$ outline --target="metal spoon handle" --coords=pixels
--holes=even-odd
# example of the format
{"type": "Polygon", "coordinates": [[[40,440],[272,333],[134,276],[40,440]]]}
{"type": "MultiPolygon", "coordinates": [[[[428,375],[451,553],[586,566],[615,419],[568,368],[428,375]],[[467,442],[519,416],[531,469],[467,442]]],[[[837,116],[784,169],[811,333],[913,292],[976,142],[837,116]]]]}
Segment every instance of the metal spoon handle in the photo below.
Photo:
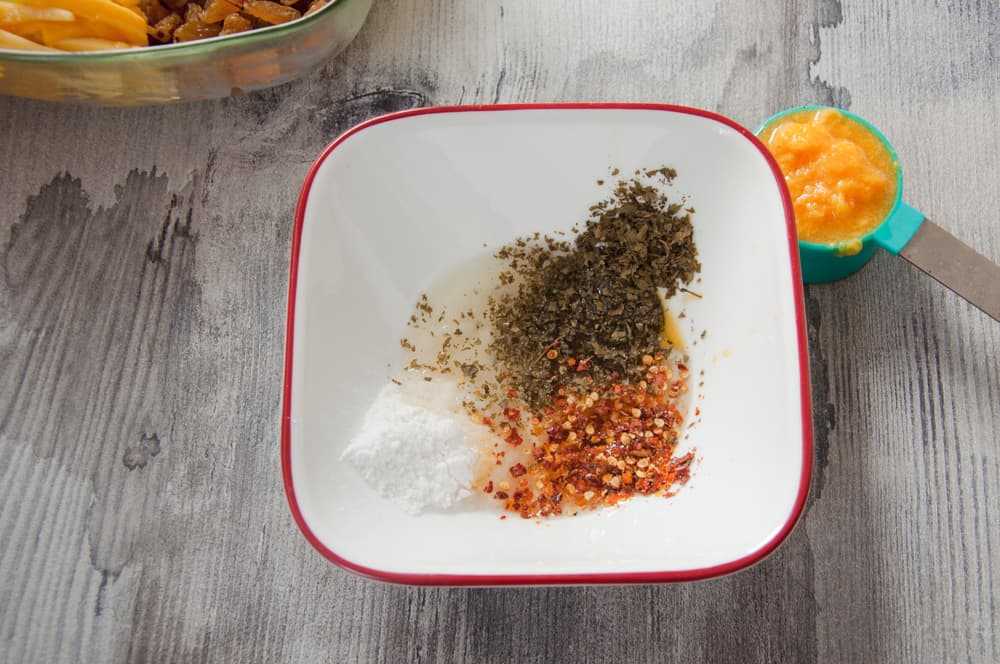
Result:
{"type": "Polygon", "coordinates": [[[1000,267],[930,220],[925,218],[913,237],[899,252],[900,256],[996,320],[1000,321],[1000,267]]]}

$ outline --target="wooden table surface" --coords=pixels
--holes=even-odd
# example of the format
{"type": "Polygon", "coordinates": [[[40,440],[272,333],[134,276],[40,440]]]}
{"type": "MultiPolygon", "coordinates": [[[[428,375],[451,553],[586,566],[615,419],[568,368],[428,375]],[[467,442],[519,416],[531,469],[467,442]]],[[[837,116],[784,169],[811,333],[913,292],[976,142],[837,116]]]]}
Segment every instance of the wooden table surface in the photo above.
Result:
{"type": "Polygon", "coordinates": [[[994,261],[1000,261],[1000,5],[994,0],[679,2],[568,0],[379,0],[355,43],[309,77],[268,91],[218,101],[131,109],[96,109],[0,97],[0,660],[7,662],[191,661],[750,662],[998,662],[1000,654],[1000,325],[901,261],[882,254],[860,273],[840,283],[806,288],[814,409],[816,463],[809,503],[801,523],[776,553],[751,569],[720,579],[684,585],[498,589],[428,589],[381,585],[339,570],[317,554],[295,528],[283,492],[278,454],[284,321],[292,210],[308,167],[328,141],[361,120],[389,111],[427,105],[600,100],[671,102],[710,109],[751,127],[777,110],[805,103],[835,104],[866,116],[892,139],[906,172],[906,200],[994,261]]]}

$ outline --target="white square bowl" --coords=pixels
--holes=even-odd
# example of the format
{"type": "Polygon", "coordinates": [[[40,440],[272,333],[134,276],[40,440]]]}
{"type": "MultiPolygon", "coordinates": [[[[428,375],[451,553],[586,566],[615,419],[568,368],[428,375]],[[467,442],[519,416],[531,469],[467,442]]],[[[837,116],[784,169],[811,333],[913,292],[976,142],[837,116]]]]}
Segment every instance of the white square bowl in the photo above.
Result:
{"type": "Polygon", "coordinates": [[[793,212],[780,170],[752,133],[724,117],[697,109],[651,104],[579,104],[418,109],[376,118],[347,132],[322,152],[305,181],[296,213],[291,260],[282,432],[282,463],[287,497],[295,520],[309,541],[329,560],[364,576],[400,584],[483,585],[684,581],[726,574],[762,560],[790,533],[803,508],[811,475],[812,442],[807,349],[793,212]],[[625,174],[664,165],[678,170],[671,191],[696,209],[692,217],[702,268],[697,297],[685,297],[683,304],[693,382],[700,416],[683,443],[698,450],[692,479],[674,498],[634,498],[614,508],[543,520],[503,519],[488,509],[411,515],[376,493],[340,457],[376,393],[388,380],[387,363],[396,358],[405,323],[425,285],[451,267],[526,234],[567,230],[586,221],[589,206],[607,194],[595,184],[617,166],[625,174]]]}

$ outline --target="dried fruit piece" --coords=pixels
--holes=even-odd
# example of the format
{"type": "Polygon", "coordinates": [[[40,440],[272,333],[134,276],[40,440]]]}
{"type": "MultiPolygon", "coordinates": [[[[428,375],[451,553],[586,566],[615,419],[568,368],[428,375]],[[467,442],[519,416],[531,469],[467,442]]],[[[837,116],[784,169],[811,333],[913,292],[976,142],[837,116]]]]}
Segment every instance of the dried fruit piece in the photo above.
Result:
{"type": "Polygon", "coordinates": [[[328,0],[313,0],[310,4],[304,15],[309,15],[320,9],[328,4],[328,0]]]}
{"type": "Polygon", "coordinates": [[[274,24],[278,24],[290,21],[299,18],[302,14],[297,10],[269,0],[245,0],[244,5],[244,12],[267,23],[274,24]]]}
{"type": "Polygon", "coordinates": [[[189,20],[174,31],[173,38],[175,42],[185,42],[217,36],[221,30],[221,25],[217,24],[207,24],[203,23],[199,20],[189,20]]]}
{"type": "Polygon", "coordinates": [[[207,24],[221,22],[228,16],[232,15],[240,11],[240,6],[236,0],[208,0],[205,4],[204,12],[201,21],[207,24]]]}
{"type": "Polygon", "coordinates": [[[145,17],[149,26],[154,26],[171,12],[158,0],[139,0],[136,7],[145,17]]]}
{"type": "Polygon", "coordinates": [[[204,13],[204,8],[193,2],[189,2],[184,9],[184,14],[185,22],[200,21],[204,13]]]}
{"type": "Polygon", "coordinates": [[[174,33],[179,26],[183,23],[182,17],[176,13],[170,13],[148,29],[149,35],[155,40],[166,43],[172,41],[174,33]]]}
{"type": "Polygon", "coordinates": [[[220,36],[242,32],[249,30],[253,28],[251,21],[241,14],[237,13],[228,15],[224,20],[220,36]]]}

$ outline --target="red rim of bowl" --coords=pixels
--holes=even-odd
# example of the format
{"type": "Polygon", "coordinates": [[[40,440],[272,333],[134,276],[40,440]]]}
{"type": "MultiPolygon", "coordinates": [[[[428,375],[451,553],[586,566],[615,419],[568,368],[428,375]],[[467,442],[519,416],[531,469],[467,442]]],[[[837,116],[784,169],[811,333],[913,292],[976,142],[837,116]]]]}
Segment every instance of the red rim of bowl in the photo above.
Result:
{"type": "Polygon", "coordinates": [[[326,147],[311,167],[306,177],[296,206],[290,256],[281,431],[281,464],[286,497],[295,522],[311,545],[325,557],[337,565],[366,578],[396,584],[443,586],[564,585],[641,583],[694,581],[720,576],[741,570],[762,561],[784,541],[796,525],[804,508],[811,480],[813,449],[809,368],[802,282],[792,205],[782,173],[771,155],[752,132],[730,119],[709,111],[676,105],[647,103],[546,103],[540,104],[520,104],[428,107],[402,111],[373,118],[346,131],[326,147]],[[800,390],[802,429],[802,462],[798,490],[793,507],[784,524],[773,537],[753,552],[732,561],[711,566],[683,570],[601,573],[538,574],[461,574],[389,572],[361,565],[340,556],[322,543],[309,527],[298,505],[291,469],[291,395],[295,308],[300,250],[305,211],[312,185],[319,168],[330,154],[349,137],[377,124],[414,116],[445,113],[521,111],[522,110],[629,110],[660,111],[698,116],[723,124],[741,134],[761,152],[770,167],[782,198],[794,296],[800,375],[800,390]]]}

